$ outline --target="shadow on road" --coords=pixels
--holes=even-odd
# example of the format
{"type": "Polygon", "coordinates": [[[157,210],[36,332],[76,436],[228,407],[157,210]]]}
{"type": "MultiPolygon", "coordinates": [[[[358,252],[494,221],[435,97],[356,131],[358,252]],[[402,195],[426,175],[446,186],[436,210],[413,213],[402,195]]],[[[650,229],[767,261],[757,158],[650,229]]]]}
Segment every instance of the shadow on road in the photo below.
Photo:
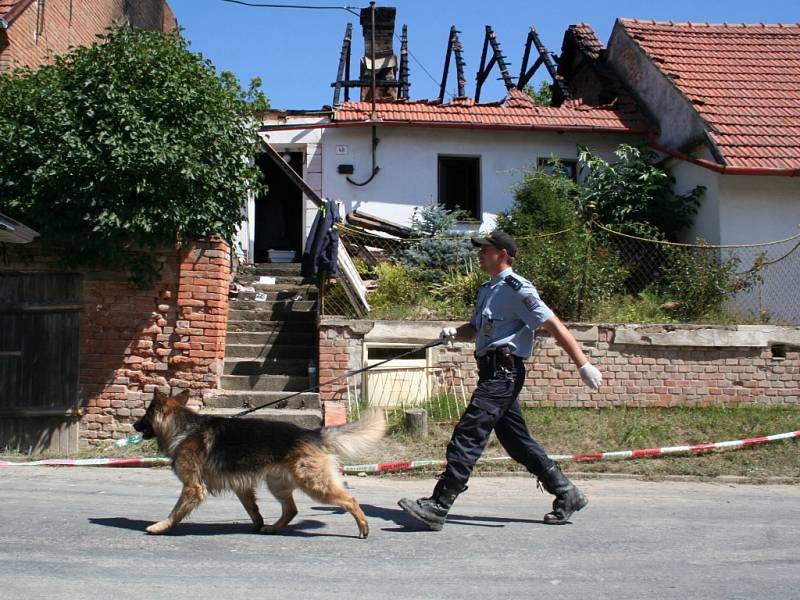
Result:
{"type": "MultiPolygon", "coordinates": [[[[403,532],[409,532],[429,531],[428,528],[400,509],[366,504],[360,505],[366,516],[394,523],[400,527],[383,527],[382,531],[403,532]]],[[[449,514],[447,520],[447,525],[461,525],[496,528],[504,527],[506,523],[517,523],[544,524],[544,520],[481,516],[470,516],[455,514],[449,514]]],[[[324,511],[335,513],[344,513],[342,509],[326,506],[314,506],[311,510],[324,511]]]]}
{"type": "MultiPolygon", "coordinates": [[[[179,524],[164,535],[173,536],[205,536],[226,535],[246,533],[256,533],[249,522],[200,523],[187,521],[179,524]]],[[[359,535],[347,535],[315,532],[314,530],[325,528],[326,524],[320,521],[308,519],[304,519],[291,524],[276,534],[265,533],[261,535],[277,535],[295,537],[330,537],[357,538],[359,535]]],[[[88,518],[92,524],[123,529],[138,531],[145,533],[145,529],[156,521],[149,521],[133,519],[122,517],[109,517],[105,518],[88,518]]]]}

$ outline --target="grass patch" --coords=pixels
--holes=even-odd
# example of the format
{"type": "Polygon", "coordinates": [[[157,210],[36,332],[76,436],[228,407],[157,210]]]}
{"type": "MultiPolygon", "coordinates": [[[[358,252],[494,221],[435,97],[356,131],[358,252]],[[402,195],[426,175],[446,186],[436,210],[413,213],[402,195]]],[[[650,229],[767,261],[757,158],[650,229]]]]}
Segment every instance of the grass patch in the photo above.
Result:
{"type": "MultiPolygon", "coordinates": [[[[725,441],[800,430],[800,409],[756,407],[710,408],[620,408],[602,409],[540,408],[523,410],[525,419],[534,438],[551,454],[587,453],[673,446],[725,441]]],[[[626,473],[654,479],[672,475],[687,475],[703,477],[730,475],[761,479],[772,477],[800,477],[800,445],[797,439],[769,443],[738,450],[664,457],[590,462],[565,462],[561,465],[567,472],[626,473]]],[[[379,460],[443,458],[454,424],[434,423],[429,428],[429,437],[423,440],[413,440],[404,433],[399,424],[395,424],[381,451],[372,458],[379,460]]],[[[475,472],[525,471],[518,464],[510,461],[479,465],[475,472]]],[[[483,456],[498,456],[506,454],[493,435],[483,456]]]]}
{"type": "MultiPolygon", "coordinates": [[[[800,430],[800,410],[768,407],[710,407],[706,408],[612,408],[608,409],[550,408],[524,409],[524,415],[533,436],[551,454],[584,453],[661,447],[725,441],[800,430]]],[[[800,440],[794,439],[758,445],[740,450],[664,457],[577,463],[565,461],[562,466],[566,472],[624,473],[652,479],[675,475],[710,477],[730,475],[762,480],[772,477],[800,478],[800,440]]],[[[455,423],[435,421],[444,418],[445,409],[437,404],[430,412],[429,436],[422,440],[412,439],[403,431],[401,413],[390,415],[390,432],[379,449],[357,461],[365,463],[400,460],[443,459],[455,423]]],[[[139,445],[119,448],[108,445],[96,446],[68,456],[75,459],[105,457],[113,458],[163,456],[151,439],[139,445]]],[[[511,461],[478,465],[475,473],[524,472],[523,468],[511,461]]],[[[504,456],[504,451],[493,435],[483,456],[504,456]]],[[[3,459],[20,461],[34,458],[18,452],[0,451],[3,459]]],[[[35,458],[66,458],[63,454],[35,456],[35,458]]],[[[415,472],[426,477],[438,470],[415,472]]]]}

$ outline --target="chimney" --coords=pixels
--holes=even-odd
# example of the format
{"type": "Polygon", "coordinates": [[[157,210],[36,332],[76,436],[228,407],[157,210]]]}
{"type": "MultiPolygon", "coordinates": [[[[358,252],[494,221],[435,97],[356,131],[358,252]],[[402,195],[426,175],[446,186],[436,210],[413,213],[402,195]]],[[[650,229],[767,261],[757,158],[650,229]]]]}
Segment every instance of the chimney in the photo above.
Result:
{"type": "MultiPolygon", "coordinates": [[[[372,7],[362,9],[360,13],[360,20],[364,37],[365,55],[361,58],[360,73],[361,82],[371,83],[374,68],[376,83],[375,101],[390,100],[396,100],[398,96],[398,88],[394,86],[379,85],[381,81],[397,81],[398,61],[393,49],[396,7],[375,7],[375,33],[374,66],[372,60],[372,7]]],[[[372,101],[372,87],[361,87],[361,101],[372,101]]]]}

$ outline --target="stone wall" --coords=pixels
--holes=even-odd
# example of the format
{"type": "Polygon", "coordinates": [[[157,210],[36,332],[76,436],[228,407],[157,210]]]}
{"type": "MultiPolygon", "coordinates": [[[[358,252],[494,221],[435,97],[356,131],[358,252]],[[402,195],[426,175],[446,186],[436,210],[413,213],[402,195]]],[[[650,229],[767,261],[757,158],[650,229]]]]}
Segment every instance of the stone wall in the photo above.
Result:
{"type": "MultiPolygon", "coordinates": [[[[80,436],[83,446],[105,439],[124,437],[132,432],[132,423],[142,415],[156,388],[171,394],[190,388],[193,406],[201,406],[203,390],[217,388],[224,358],[224,344],[227,321],[230,256],[227,244],[218,240],[196,241],[180,250],[164,250],[156,254],[162,276],[159,281],[147,289],[136,289],[128,284],[124,274],[95,271],[82,272],[80,339],[79,401],[81,408],[80,436]]],[[[46,253],[37,243],[25,246],[7,245],[0,270],[32,272],[60,271],[56,257],[46,253]]]]}
{"type": "MultiPolygon", "coordinates": [[[[527,383],[519,398],[525,406],[598,408],[616,406],[641,407],[699,406],[718,404],[800,405],[800,327],[753,326],[595,325],[574,324],[569,326],[591,360],[603,373],[605,385],[597,392],[590,392],[581,382],[568,356],[541,330],[537,336],[537,351],[527,362],[527,383]]],[[[455,326],[460,323],[364,321],[325,319],[320,326],[320,380],[325,380],[361,366],[363,343],[399,342],[413,346],[434,340],[443,326],[455,326]]],[[[457,343],[452,347],[441,346],[431,349],[431,363],[439,366],[452,365],[459,367],[468,390],[477,383],[472,344],[457,343]]],[[[326,411],[326,423],[333,424],[343,421],[347,389],[344,382],[321,388],[321,399],[326,411]]]]}

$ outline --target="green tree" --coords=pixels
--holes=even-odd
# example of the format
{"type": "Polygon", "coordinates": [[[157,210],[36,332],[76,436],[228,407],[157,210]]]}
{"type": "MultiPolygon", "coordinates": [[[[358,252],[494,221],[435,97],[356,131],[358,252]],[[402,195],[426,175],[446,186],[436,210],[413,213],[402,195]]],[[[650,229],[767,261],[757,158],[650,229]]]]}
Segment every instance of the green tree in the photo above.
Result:
{"type": "Polygon", "coordinates": [[[512,209],[497,216],[497,226],[515,236],[519,249],[518,257],[514,264],[514,269],[531,280],[547,304],[560,316],[570,320],[588,318],[605,302],[622,290],[627,273],[615,254],[596,241],[580,214],[581,188],[565,174],[555,163],[552,176],[542,169],[530,168],[515,188],[512,209]],[[553,236],[541,235],[562,232],[553,236]]]}
{"type": "Polygon", "coordinates": [[[541,81],[538,90],[536,89],[530,83],[524,86],[523,91],[531,97],[537,106],[550,106],[552,99],[552,91],[550,85],[545,81],[541,81]]]}
{"type": "Polygon", "coordinates": [[[99,265],[132,270],[135,279],[156,275],[148,250],[192,237],[218,234],[231,241],[240,219],[247,192],[258,188],[258,170],[245,160],[257,150],[253,113],[269,107],[256,79],[245,91],[230,73],[217,74],[211,62],[188,50],[188,44],[177,31],[166,34],[119,28],[111,30],[90,47],[77,48],[35,71],[20,69],[0,79],[0,207],[40,231],[43,240],[61,249],[67,264],[99,265]]]}
{"type": "Polygon", "coordinates": [[[579,153],[579,162],[586,168],[587,176],[583,186],[583,204],[587,217],[594,213],[598,214],[601,223],[612,224],[640,225],[639,231],[674,241],[680,232],[691,225],[705,188],[699,185],[686,194],[680,195],[673,192],[672,187],[675,181],[666,171],[653,164],[655,156],[651,151],[642,151],[624,143],[618,147],[615,154],[619,160],[615,163],[609,163],[586,148],[582,148],[579,153]]]}

